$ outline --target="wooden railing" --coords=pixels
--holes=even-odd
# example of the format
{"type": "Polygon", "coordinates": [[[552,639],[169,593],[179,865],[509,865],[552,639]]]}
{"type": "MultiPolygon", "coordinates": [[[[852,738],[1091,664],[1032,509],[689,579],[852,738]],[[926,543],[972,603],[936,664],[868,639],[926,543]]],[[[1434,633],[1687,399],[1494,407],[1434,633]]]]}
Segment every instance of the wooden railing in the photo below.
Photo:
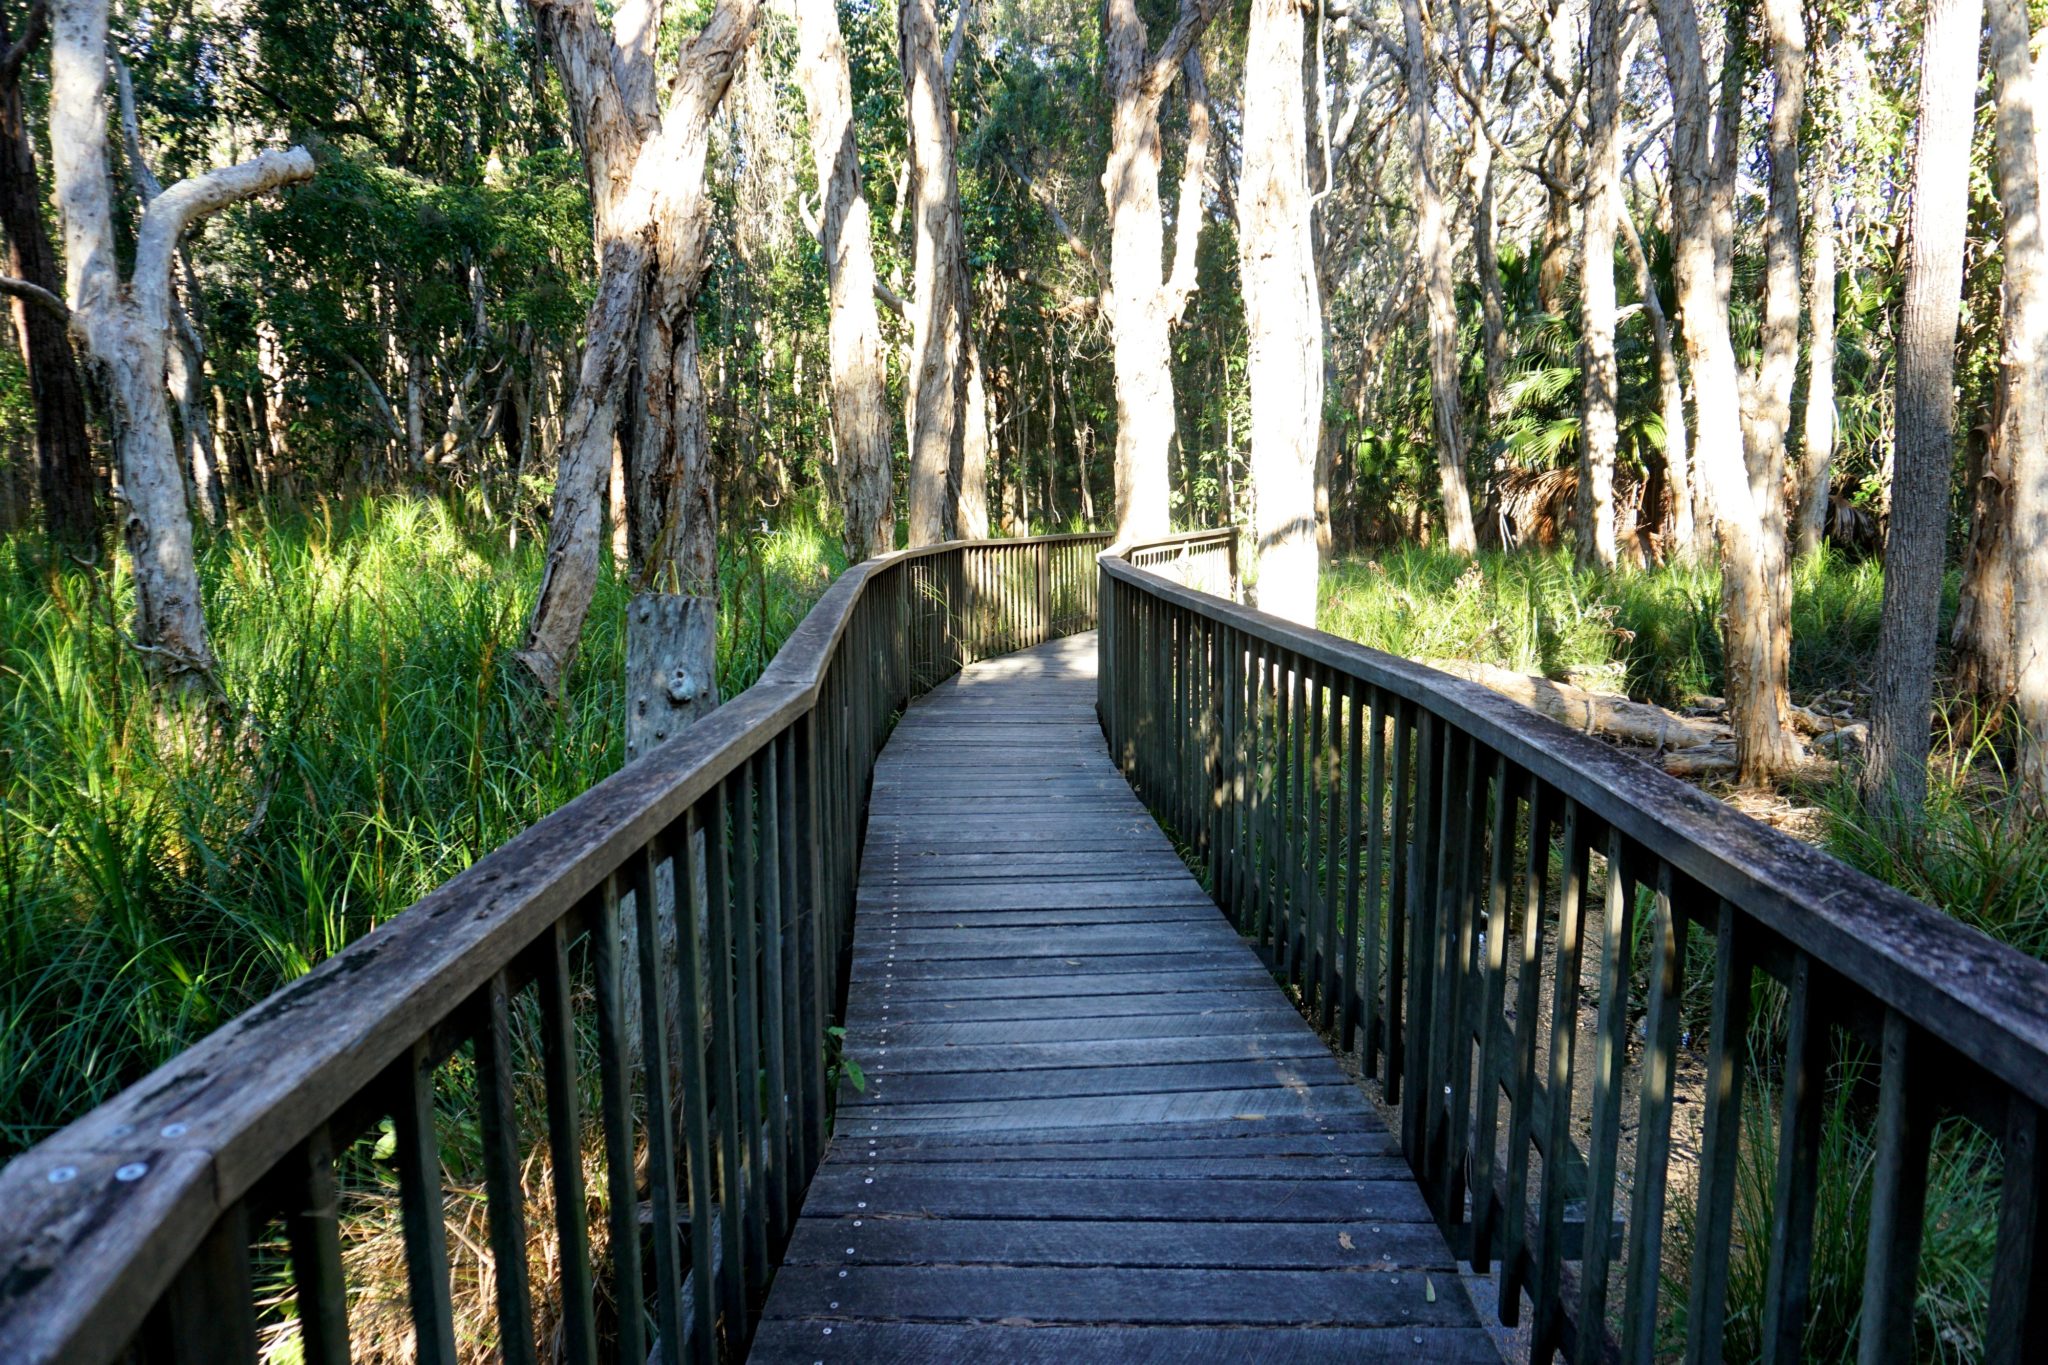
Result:
{"type": "Polygon", "coordinates": [[[437,1362],[494,1351],[508,1362],[535,1361],[538,1322],[568,1362],[737,1358],[828,1131],[829,1072],[871,769],[895,711],[970,660],[1094,626],[1098,535],[933,546],[867,562],[840,577],[755,685],[668,744],[574,800],[400,915],[0,1171],[0,1362],[95,1362],[124,1355],[198,1363],[247,1361],[294,1332],[308,1365],[348,1361],[364,1236],[394,1221],[416,1358],[437,1362]],[[451,1286],[444,1165],[454,1151],[477,1172],[490,1259],[464,1301],[451,1286]],[[552,1208],[551,1282],[539,1297],[528,1273],[530,1208],[552,1208]],[[485,1328],[458,1342],[458,1315],[485,1328]]]}
{"type": "Polygon", "coordinates": [[[1202,867],[1217,902],[1398,1110],[1401,1146],[1453,1248],[1480,1271],[1499,1263],[1499,1316],[1510,1325],[1533,1303],[1533,1359],[1649,1361],[1666,1355],[1680,1323],[1687,1361],[1723,1359],[1740,1163],[1764,1152],[1768,1205],[1747,1253],[1768,1257],[1759,1336],[1765,1360],[1799,1359],[1811,1299],[1825,1090],[1846,1087],[1851,1119],[1874,1146],[1857,1352],[1863,1362],[1911,1359],[1931,1134],[1945,1115],[1981,1127],[1986,1158],[1962,1175],[1998,1207],[1984,1354],[1993,1361],[2048,1361],[2048,1132],[2048,968],[1623,754],[1454,677],[1220,600],[1107,553],[1102,559],[1101,715],[1113,752],[1142,796],[1202,867]],[[1675,1077],[1696,1060],[1681,1033],[1700,1026],[1708,1037],[1696,1162],[1674,1160],[1675,1077]],[[1688,1228],[1689,1249],[1667,1262],[1666,1227],[1688,1228]],[[1682,1191],[1693,1202],[1690,1221],[1666,1217],[1682,1191]],[[1771,1045],[1752,1075],[1751,1038],[1771,1045]]]}

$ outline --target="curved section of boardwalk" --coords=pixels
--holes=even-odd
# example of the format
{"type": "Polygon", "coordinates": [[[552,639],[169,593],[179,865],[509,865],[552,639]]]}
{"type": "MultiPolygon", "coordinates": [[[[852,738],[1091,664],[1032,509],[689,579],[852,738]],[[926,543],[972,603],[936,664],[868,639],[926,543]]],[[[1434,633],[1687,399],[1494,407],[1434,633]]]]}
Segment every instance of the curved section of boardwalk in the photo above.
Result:
{"type": "Polygon", "coordinates": [[[845,1044],[867,1087],[842,1087],[834,1141],[811,1187],[754,1342],[755,1360],[874,1362],[1497,1360],[1394,1141],[1252,952],[1227,924],[1109,760],[1095,715],[1095,640],[1087,634],[974,666],[909,709],[877,766],[860,884],[845,1044]]]}

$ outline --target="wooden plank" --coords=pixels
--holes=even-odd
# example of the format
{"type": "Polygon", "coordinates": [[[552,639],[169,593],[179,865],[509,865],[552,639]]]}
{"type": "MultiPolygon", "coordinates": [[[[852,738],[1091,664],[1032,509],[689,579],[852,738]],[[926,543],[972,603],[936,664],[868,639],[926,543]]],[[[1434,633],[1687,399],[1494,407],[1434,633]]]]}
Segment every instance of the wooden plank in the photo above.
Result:
{"type": "MultiPolygon", "coordinates": [[[[1187,1336],[1224,1323],[1246,1359],[1301,1327],[1375,1320],[1445,1359],[1496,1359],[1453,1275],[1451,1255],[1392,1137],[1251,948],[1215,909],[1228,904],[1336,1023],[1361,929],[1344,885],[1363,871],[1341,853],[1345,788],[1365,794],[1368,706],[1338,718],[1339,689],[1278,657],[1236,661],[1234,638],[1210,644],[1173,612],[1136,612],[1104,649],[1114,658],[1151,661],[1159,688],[1103,698],[1110,733],[1130,738],[1131,779],[1210,861],[1217,900],[1205,893],[1113,765],[1093,724],[1063,728],[997,709],[979,664],[908,711],[879,767],[855,907],[844,1048],[863,1068],[865,1089],[842,1086],[835,1134],[815,1175],[763,1313],[753,1358],[847,1358],[860,1326],[858,1360],[939,1348],[900,1334],[1015,1322],[1173,1325],[1175,1344],[1198,1353],[1221,1339],[1187,1336]],[[1285,778],[1238,791],[1236,748],[1212,769],[1205,744],[1189,744],[1213,705],[1217,743],[1284,759],[1285,778]],[[1211,671],[1242,680],[1245,696],[1214,703],[1211,671]],[[1014,734],[1014,747],[985,743],[992,730],[1014,734]],[[953,699],[978,692],[972,713],[953,699]]],[[[1035,706],[1089,680],[1050,673],[1030,683],[1035,706]]]]}
{"type": "Polygon", "coordinates": [[[1184,1327],[1071,1327],[1028,1325],[858,1322],[828,1317],[765,1323],[749,1358],[760,1365],[825,1360],[863,1362],[867,1365],[951,1365],[964,1360],[1002,1361],[1012,1365],[1070,1365],[1076,1361],[1113,1361],[1128,1365],[1406,1365],[1418,1360],[1465,1365],[1499,1360],[1485,1334],[1467,1329],[1408,1328],[1282,1328],[1257,1331],[1184,1327]]]}

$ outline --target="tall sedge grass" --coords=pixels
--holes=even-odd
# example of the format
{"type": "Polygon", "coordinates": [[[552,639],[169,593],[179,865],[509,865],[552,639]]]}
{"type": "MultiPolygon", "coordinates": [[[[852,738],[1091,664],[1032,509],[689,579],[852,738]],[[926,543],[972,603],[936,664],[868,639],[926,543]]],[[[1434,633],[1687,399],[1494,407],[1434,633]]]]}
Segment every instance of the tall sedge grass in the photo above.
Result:
{"type": "MultiPolygon", "coordinates": [[[[120,566],[104,574],[48,563],[33,536],[0,540],[0,1157],[36,1141],[384,920],[620,765],[626,584],[605,572],[560,707],[538,706],[510,660],[539,576],[541,548],[530,540],[514,552],[475,518],[440,500],[380,496],[247,523],[204,544],[199,565],[225,691],[245,717],[233,741],[196,744],[182,727],[159,723],[139,656],[122,637],[132,610],[132,585],[120,566]]],[[[722,695],[745,688],[843,563],[836,542],[813,517],[798,512],[783,528],[726,547],[719,646],[722,695]]]]}

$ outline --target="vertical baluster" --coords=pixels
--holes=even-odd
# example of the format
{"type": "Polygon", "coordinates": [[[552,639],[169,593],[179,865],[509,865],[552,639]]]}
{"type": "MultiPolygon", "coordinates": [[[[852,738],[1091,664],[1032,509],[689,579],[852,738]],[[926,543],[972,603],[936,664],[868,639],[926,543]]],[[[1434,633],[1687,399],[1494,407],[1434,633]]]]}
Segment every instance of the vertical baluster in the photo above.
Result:
{"type": "MultiPolygon", "coordinates": [[[[1549,1064],[1544,1083],[1547,1111],[1543,1145],[1537,1245],[1537,1267],[1532,1360],[1547,1361],[1561,1342],[1564,1320],[1560,1290],[1563,1254],[1562,1241],[1569,1157],[1578,1002],[1581,991],[1585,888],[1589,859],[1588,821],[1575,801],[1566,801],[1564,827],[1564,882],[1559,906],[1552,992],[1549,1064]]],[[[1599,1235],[1588,1226],[1585,1237],[1599,1235]]]]}
{"type": "Polygon", "coordinates": [[[615,1301],[619,1306],[619,1356],[636,1361],[645,1359],[644,1301],[634,1168],[635,1146],[629,1064],[630,1048],[625,1036],[620,954],[619,892],[616,877],[607,877],[600,893],[599,914],[589,936],[597,1007],[601,1113],[607,1169],[607,1192],[610,1209],[610,1243],[615,1279],[615,1301]]]}
{"type": "Polygon", "coordinates": [[[296,1154],[296,1188],[290,1193],[286,1219],[301,1345],[305,1365],[349,1365],[350,1351],[346,1290],[339,1235],[339,1197],[331,1132],[326,1124],[318,1125],[296,1154]]]}
{"type": "Polygon", "coordinates": [[[1403,1071],[1405,1062],[1404,1009],[1405,950],[1408,922],[1408,839],[1414,771],[1415,707],[1404,699],[1399,702],[1394,723],[1394,777],[1390,795],[1391,837],[1389,864],[1389,886],[1384,915],[1386,947],[1383,1044],[1386,1054],[1385,1101],[1392,1106],[1403,1102],[1403,1071]]]}
{"type": "MultiPolygon", "coordinates": [[[[1381,1036],[1382,956],[1384,833],[1386,822],[1386,740],[1387,718],[1382,693],[1377,687],[1366,687],[1366,713],[1368,765],[1362,812],[1368,819],[1365,876],[1361,895],[1355,874],[1351,897],[1354,919],[1360,918],[1357,980],[1361,998],[1358,1005],[1360,1032],[1358,1042],[1361,1070],[1368,1076],[1376,1075],[1381,1036]]],[[[1354,858],[1356,854],[1357,827],[1354,820],[1353,836],[1354,858]]],[[[1360,804],[1354,794],[1354,809],[1360,804]]]]}
{"type": "Polygon", "coordinates": [[[1323,825],[1322,794],[1323,784],[1318,781],[1318,769],[1323,766],[1325,748],[1323,702],[1325,694],[1322,681],[1314,665],[1304,663],[1304,685],[1306,701],[1307,760],[1302,781],[1306,817],[1302,831],[1303,848],[1300,861],[1306,893],[1303,915],[1303,943],[1301,977],[1302,1007],[1311,1008],[1324,977],[1328,944],[1323,931],[1323,915],[1327,900],[1320,887],[1327,882],[1327,868],[1321,837],[1323,825]]]}
{"type": "Polygon", "coordinates": [[[804,1169],[806,1180],[814,1170],[824,1150],[826,1113],[824,1046],[825,1029],[834,1013],[830,978],[824,967],[830,956],[824,945],[821,898],[823,856],[819,840],[817,711],[800,721],[797,741],[792,747],[792,791],[799,933],[797,949],[804,973],[804,1013],[800,1031],[804,1061],[805,1124],[804,1169]]]}
{"type": "Polygon", "coordinates": [[[703,928],[708,909],[699,897],[703,868],[699,850],[701,835],[694,809],[684,813],[673,861],[678,946],[680,1063],[680,1107],[687,1164],[690,1249],[689,1297],[681,1337],[693,1361],[709,1365],[717,1359],[716,1258],[717,1227],[711,1183],[712,1156],[705,1070],[703,928]]]}
{"type": "MultiPolygon", "coordinates": [[[[1328,738],[1324,748],[1325,782],[1324,891],[1321,934],[1322,940],[1319,977],[1320,1026],[1327,1034],[1338,1019],[1340,981],[1347,980],[1350,940],[1347,936],[1341,952],[1338,943],[1339,898],[1342,881],[1340,853],[1345,864],[1351,860],[1342,841],[1340,821],[1345,802],[1344,736],[1349,722],[1345,694],[1333,674],[1325,679],[1322,706],[1328,710],[1328,738]]],[[[1348,999],[1349,989],[1342,989],[1341,994],[1348,999]]]]}
{"type": "Polygon", "coordinates": [[[1578,1359],[1599,1357],[1598,1343],[1604,1341],[1610,1258],[1609,1248],[1616,1179],[1623,1070],[1626,1064],[1628,995],[1632,972],[1633,915],[1635,886],[1628,867],[1629,854],[1619,833],[1609,832],[1600,960],[1599,1009],[1593,1066],[1594,1074],[1582,1248],[1578,1359]]]}
{"type": "Polygon", "coordinates": [[[677,1240],[680,1218],[676,1197],[677,1171],[667,1018],[667,988],[657,891],[657,863],[668,860],[668,849],[648,846],[630,860],[638,946],[638,971],[642,1028],[640,1070],[644,1090],[648,1152],[649,1203],[656,1289],[656,1318],[659,1352],[664,1365],[674,1365],[681,1360],[681,1269],[677,1240]]]}
{"type": "Polygon", "coordinates": [[[719,1297],[729,1345],[745,1336],[749,1275],[744,1239],[746,1223],[746,1173],[741,1134],[738,1023],[734,992],[737,967],[729,842],[731,827],[726,783],[719,783],[711,794],[705,838],[708,865],[706,947],[712,1020],[711,1081],[718,1130],[720,1183],[718,1232],[721,1246],[719,1297]]]}
{"type": "Polygon", "coordinates": [[[1504,1013],[1507,940],[1509,936],[1509,901],[1516,843],[1518,800],[1513,769],[1503,754],[1493,756],[1493,795],[1479,1015],[1479,1052],[1474,1115],[1471,1265],[1483,1274],[1489,1266],[1495,1222],[1498,1118],[1502,1076],[1510,1046],[1504,1013]]]}
{"type": "Polygon", "coordinates": [[[1528,795],[1529,816],[1524,875],[1525,890],[1520,959],[1518,965],[1511,1081],[1508,1098],[1510,1116],[1503,1244],[1498,1313],[1501,1322],[1511,1327],[1519,1323],[1521,1294],[1527,1278],[1527,1183],[1536,1078],[1537,1018],[1540,1003],[1542,922],[1547,899],[1553,798],[1532,775],[1528,795]]]}
{"type": "Polygon", "coordinates": [[[1474,932],[1468,894],[1476,778],[1476,741],[1447,725],[1444,792],[1440,832],[1442,854],[1437,865],[1436,929],[1433,956],[1437,968],[1432,1001],[1431,1081],[1428,1093],[1431,1131],[1425,1134],[1437,1182],[1436,1199],[1440,1222],[1449,1227],[1463,1222],[1463,1148],[1464,1106],[1469,1096],[1471,1037],[1464,1010],[1464,982],[1470,966],[1474,932]]]}
{"type": "Polygon", "coordinates": [[[1740,1124],[1751,985],[1751,953],[1736,910],[1725,901],[1717,907],[1715,973],[1710,1021],[1711,1039],[1703,1126],[1693,1268],[1687,1320],[1686,1361],[1691,1365],[1722,1360],[1732,1219],[1738,1177],[1740,1124]]]}
{"type": "Polygon", "coordinates": [[[1874,1166],[1858,1352],[1859,1365],[1911,1361],[1914,1355],[1914,1309],[1925,1209],[1927,1167],[1933,1124],[1933,1099],[1926,1045],[1909,1019],[1895,1008],[1885,1009],[1874,1166]]]}
{"type": "Polygon", "coordinates": [[[1797,1361],[1803,1357],[1802,1341],[1809,1308],[1823,1084],[1826,1072],[1827,1023],[1815,1013],[1814,963],[1808,954],[1796,953],[1787,992],[1787,1040],[1779,1106],[1780,1119],[1763,1337],[1764,1361],[1797,1361]]]}
{"type": "Polygon", "coordinates": [[[740,1095],[741,1134],[745,1177],[743,1206],[748,1283],[765,1286],[770,1273],[768,1214],[768,1179],[764,1167],[764,1124],[761,1089],[762,1080],[760,912],[756,830],[757,814],[753,763],[740,764],[734,776],[731,809],[734,831],[733,859],[735,875],[733,910],[737,975],[736,1003],[738,1016],[736,1074],[740,1095]]]}
{"type": "MultiPolygon", "coordinates": [[[[179,1365],[254,1365],[259,1357],[250,1256],[251,1228],[247,1207],[238,1200],[222,1213],[174,1278],[162,1297],[161,1342],[169,1359],[179,1365]]],[[[446,1265],[442,1263],[444,1285],[446,1265]]]]}
{"type": "MultiPolygon", "coordinates": [[[[543,1069],[557,1239],[562,1322],[561,1345],[570,1365],[597,1365],[588,1233],[582,1165],[582,1129],[575,1022],[572,1014],[568,922],[558,919],[545,937],[536,975],[542,1018],[543,1069]]],[[[594,897],[587,898],[582,923],[595,925],[602,914],[594,897]]]]}
{"type": "Polygon", "coordinates": [[[386,1092],[391,1095],[395,1154],[400,1180],[400,1204],[411,1311],[415,1328],[417,1357],[428,1365],[455,1365],[456,1357],[441,1181],[441,1162],[435,1120],[434,1067],[423,1039],[387,1071],[386,1092]]]}
{"type": "Polygon", "coordinates": [[[1271,856],[1271,840],[1267,825],[1268,808],[1267,793],[1273,778],[1265,756],[1271,741],[1271,720],[1266,704],[1268,685],[1268,661],[1257,638],[1245,637],[1251,671],[1247,777],[1251,789],[1246,831],[1251,881],[1250,937],[1255,947],[1263,948],[1266,943],[1270,885],[1267,863],[1271,856]]]}
{"type": "Polygon", "coordinates": [[[761,949],[767,1144],[767,1216],[771,1251],[787,1235],[795,1207],[796,1190],[789,1166],[788,1084],[787,1051],[788,1036],[781,862],[778,764],[766,749],[750,759],[759,795],[757,878],[761,949]]]}
{"type": "Polygon", "coordinates": [[[1684,939],[1688,926],[1676,903],[1673,872],[1668,864],[1659,863],[1655,896],[1653,954],[1647,974],[1648,998],[1643,1028],[1645,1043],[1641,1072],[1634,1184],[1630,1219],[1626,1294],[1623,1313],[1623,1365],[1649,1365],[1656,1359],[1663,1220],[1668,1182],[1671,1127],[1683,989],[1684,939]]]}
{"type": "Polygon", "coordinates": [[[504,972],[495,973],[483,992],[481,1029],[476,1039],[481,1127],[490,1241],[493,1255],[501,1355],[507,1365],[528,1365],[536,1359],[532,1334],[532,1315],[528,1284],[526,1228],[510,1040],[510,991],[504,972]]]}
{"type": "Polygon", "coordinates": [[[1418,1176],[1427,1176],[1426,1125],[1432,1087],[1429,1065],[1431,1044],[1432,972],[1435,956],[1435,865],[1440,826],[1439,802],[1444,751],[1444,727],[1435,713],[1423,709],[1417,717],[1417,749],[1412,836],[1403,851],[1402,862],[1408,865],[1407,895],[1401,909],[1406,950],[1404,1037],[1401,1058],[1408,1085],[1402,1101],[1403,1148],[1418,1176]]]}
{"type": "Polygon", "coordinates": [[[1286,882],[1289,910],[1285,961],[1288,977],[1300,991],[1307,989],[1307,953],[1315,898],[1309,890],[1309,870],[1314,854],[1314,824],[1312,816],[1312,749],[1310,745],[1310,707],[1308,667],[1304,659],[1289,657],[1289,720],[1291,803],[1287,807],[1286,882]]]}
{"type": "Polygon", "coordinates": [[[2003,1142],[2004,1165],[1986,1347],[1986,1365],[2011,1365],[2048,1359],[2048,1219],[2043,1218],[2043,1199],[2048,1190],[2048,1148],[2044,1148],[2042,1110],[2032,1102],[2016,1093],[2007,1096],[2008,1116],[2003,1142]]]}

